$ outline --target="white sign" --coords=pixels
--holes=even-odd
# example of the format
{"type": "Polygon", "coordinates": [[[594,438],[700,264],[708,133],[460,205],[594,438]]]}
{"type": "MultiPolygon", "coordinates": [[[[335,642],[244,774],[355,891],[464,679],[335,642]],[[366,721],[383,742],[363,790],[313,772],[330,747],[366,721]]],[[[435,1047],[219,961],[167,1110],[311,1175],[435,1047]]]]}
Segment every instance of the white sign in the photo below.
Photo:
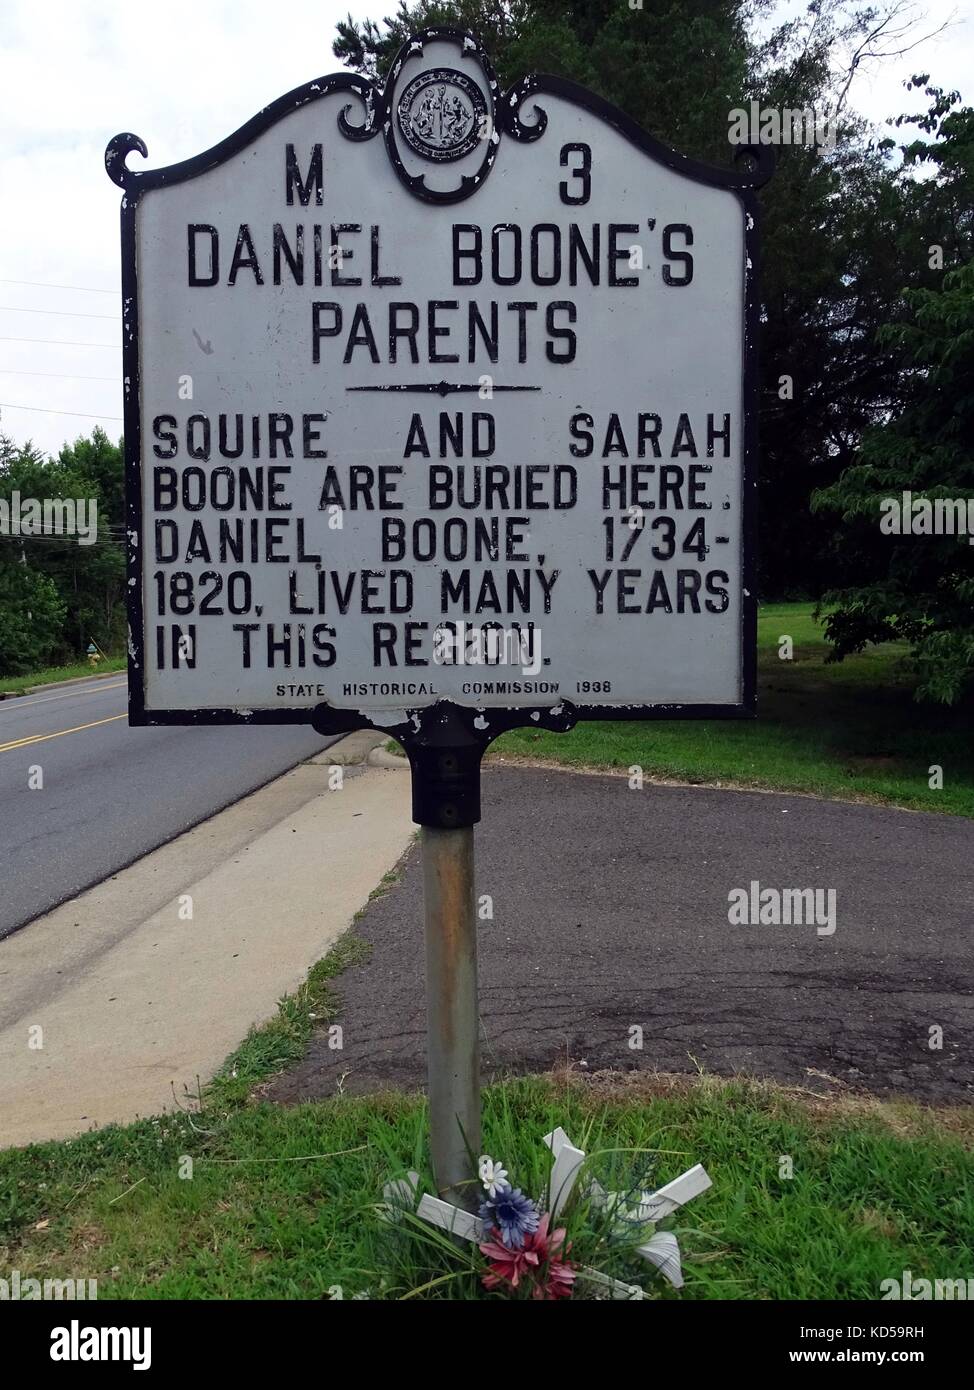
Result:
{"type": "Polygon", "coordinates": [[[430,31],[405,45],[383,90],[349,74],[322,79],[281,99],[215,149],[176,167],[137,173],[124,162],[143,142],[121,135],[108,147],[108,170],[123,189],[133,722],[305,720],[322,707],[393,727],[442,700],[484,712],[573,710],[579,717],[626,718],[748,713],[752,707],[754,597],[749,565],[753,484],[754,189],[767,171],[710,170],[662,147],[602,100],[565,81],[528,78],[502,97],[479,42],[451,31],[430,31]]]}

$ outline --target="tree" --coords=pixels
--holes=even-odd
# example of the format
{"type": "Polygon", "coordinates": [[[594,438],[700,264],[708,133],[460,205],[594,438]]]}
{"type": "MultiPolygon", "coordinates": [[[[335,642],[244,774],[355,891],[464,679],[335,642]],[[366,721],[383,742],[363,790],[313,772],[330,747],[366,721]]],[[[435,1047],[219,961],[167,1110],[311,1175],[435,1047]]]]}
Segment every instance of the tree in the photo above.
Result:
{"type": "Polygon", "coordinates": [[[817,508],[840,513],[849,544],[862,543],[865,526],[872,532],[867,541],[876,576],[856,586],[827,593],[826,601],[837,606],[827,619],[827,633],[838,660],[872,642],[908,640],[919,679],[917,696],[956,704],[974,678],[974,552],[967,535],[879,535],[884,499],[900,502],[904,491],[916,499],[974,499],[974,260],[946,273],[940,290],[912,290],[904,296],[913,314],[909,323],[890,327],[886,335],[911,367],[910,402],[900,414],[865,434],[857,462],[814,499],[817,508]]]}
{"type": "Polygon", "coordinates": [[[0,555],[0,675],[17,675],[41,669],[49,663],[61,640],[62,627],[66,610],[53,581],[24,564],[11,561],[9,555],[0,555]]]}
{"type": "Polygon", "coordinates": [[[29,443],[17,448],[0,436],[0,496],[9,503],[14,492],[24,499],[80,499],[97,507],[98,531],[94,545],[81,545],[75,535],[0,535],[0,604],[3,610],[4,637],[0,647],[0,674],[20,672],[34,666],[79,658],[92,640],[103,650],[117,649],[124,641],[123,463],[121,449],[98,428],[89,436],[61,449],[58,460],[47,459],[29,443]]]}
{"type": "Polygon", "coordinates": [[[83,497],[98,504],[98,538],[93,546],[81,546],[74,542],[45,550],[51,561],[46,571],[54,577],[68,606],[67,627],[70,642],[77,652],[84,651],[90,639],[105,650],[118,647],[124,640],[125,626],[124,595],[125,576],[124,531],[124,467],[122,443],[113,444],[98,426],[89,438],[79,437],[72,446],[64,445],[54,466],[63,496],[83,497]]]}
{"type": "Polygon", "coordinates": [[[910,492],[915,502],[974,498],[974,109],[958,106],[958,95],[930,85],[926,74],[908,83],[910,89],[923,88],[931,104],[925,113],[905,118],[934,139],[917,138],[903,149],[907,165],[926,165],[933,173],[910,188],[911,229],[928,265],[931,284],[903,291],[901,321],[887,326],[880,337],[896,353],[903,377],[899,408],[865,434],[854,461],[831,486],[816,493],[812,503],[821,514],[840,516],[835,548],[843,554],[842,581],[824,596],[835,608],[826,621],[837,661],[871,641],[908,640],[919,677],[917,695],[950,704],[960,700],[974,676],[974,552],[965,535],[883,534],[879,528],[884,502],[910,492]]]}

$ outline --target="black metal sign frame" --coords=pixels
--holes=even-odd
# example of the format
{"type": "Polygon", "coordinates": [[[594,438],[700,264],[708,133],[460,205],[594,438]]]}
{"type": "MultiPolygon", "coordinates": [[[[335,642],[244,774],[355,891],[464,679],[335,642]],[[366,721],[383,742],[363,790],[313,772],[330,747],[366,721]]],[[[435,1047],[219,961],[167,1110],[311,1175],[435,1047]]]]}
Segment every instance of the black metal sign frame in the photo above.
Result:
{"type": "Polygon", "coordinates": [[[721,169],[692,160],[655,139],[615,106],[568,79],[540,74],[523,78],[498,99],[498,86],[482,43],[470,32],[447,28],[424,30],[404,43],[383,86],[346,72],[307,83],[273,102],[227,138],[194,158],[161,169],[138,171],[126,167],[129,154],[149,154],[140,137],[124,132],[109,142],[104,159],[109,176],[123,191],[121,218],[128,615],[130,632],[129,719],[131,725],[311,725],[323,735],[376,727],[405,744],[414,768],[414,812],[420,823],[447,826],[474,823],[479,817],[479,796],[472,793],[471,768],[478,765],[483,748],[501,733],[523,725],[565,732],[579,720],[747,719],[755,714],[757,410],[757,364],[759,244],[757,190],[772,176],[773,150],[764,144],[737,147],[735,167],[721,169]],[[742,697],[739,704],[597,705],[560,701],[553,707],[475,708],[444,701],[409,712],[406,724],[378,724],[360,711],[327,706],[242,710],[230,708],[152,709],[145,704],[142,493],[141,381],[136,218],[144,192],[189,180],[218,166],[297,109],[344,91],[365,110],[362,124],[350,121],[351,101],[338,115],[339,130],[350,141],[369,140],[382,133],[395,172],[413,196],[444,206],[470,197],[491,172],[502,137],[522,142],[540,139],[548,122],[542,106],[535,105],[529,120],[522,113],[525,103],[548,94],[583,108],[615,129],[636,148],[663,165],[699,183],[733,192],[741,205],[744,228],[742,523],[742,697]],[[450,42],[482,65],[490,92],[489,137],[481,169],[446,192],[427,188],[424,175],[411,175],[401,160],[394,129],[393,92],[403,63],[430,42],[450,42]],[[438,786],[435,820],[416,788],[438,786]]]}

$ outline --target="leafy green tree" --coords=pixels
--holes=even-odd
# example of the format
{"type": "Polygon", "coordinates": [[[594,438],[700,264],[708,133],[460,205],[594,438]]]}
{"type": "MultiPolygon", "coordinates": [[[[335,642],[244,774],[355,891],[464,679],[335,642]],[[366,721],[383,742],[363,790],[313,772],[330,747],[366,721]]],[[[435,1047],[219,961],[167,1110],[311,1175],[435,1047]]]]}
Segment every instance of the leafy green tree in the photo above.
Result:
{"type": "Polygon", "coordinates": [[[901,500],[904,491],[916,498],[974,499],[974,260],[945,274],[940,290],[909,290],[904,297],[911,310],[911,322],[890,327],[885,335],[911,367],[909,401],[901,413],[866,433],[857,460],[832,486],[815,495],[817,508],[840,514],[849,545],[868,545],[875,576],[857,585],[827,593],[826,601],[838,606],[827,618],[827,630],[838,660],[870,642],[908,640],[919,677],[917,696],[953,705],[974,680],[974,551],[966,535],[880,535],[880,517],[884,499],[901,500]]]}
{"type": "Polygon", "coordinates": [[[9,556],[0,554],[0,675],[17,675],[41,669],[48,664],[61,643],[62,629],[66,609],[52,580],[21,563],[11,561],[9,556]]]}
{"type": "Polygon", "coordinates": [[[0,437],[0,496],[8,502],[16,491],[24,499],[78,498],[97,505],[98,531],[94,545],[81,545],[75,535],[0,536],[0,606],[3,610],[5,639],[0,648],[0,674],[19,673],[34,664],[45,665],[79,658],[92,640],[104,651],[117,650],[124,642],[123,464],[121,446],[112,443],[100,429],[62,449],[56,461],[46,458],[29,443],[18,448],[0,437]]]}
{"type": "Polygon", "coordinates": [[[54,578],[68,606],[66,632],[74,650],[82,653],[91,639],[103,650],[117,650],[125,641],[124,465],[122,443],[112,443],[98,426],[88,438],[79,437],[72,446],[64,445],[54,466],[62,496],[84,497],[98,503],[98,538],[92,546],[81,546],[75,541],[44,553],[51,557],[47,571],[54,578]]]}
{"type": "Polygon", "coordinates": [[[950,704],[960,700],[974,677],[974,554],[965,537],[881,534],[880,519],[884,499],[966,499],[974,496],[974,110],[959,105],[959,95],[930,85],[926,74],[911,79],[910,89],[922,89],[929,102],[927,111],[900,118],[895,124],[916,126],[923,134],[902,148],[906,167],[922,167],[929,176],[909,183],[907,226],[926,267],[925,284],[904,290],[899,321],[886,326],[881,336],[900,362],[902,387],[898,408],[865,435],[853,462],[833,485],[816,493],[812,505],[834,523],[838,513],[835,545],[839,580],[824,598],[837,606],[826,622],[837,660],[873,641],[908,640],[919,679],[917,695],[950,704]]]}

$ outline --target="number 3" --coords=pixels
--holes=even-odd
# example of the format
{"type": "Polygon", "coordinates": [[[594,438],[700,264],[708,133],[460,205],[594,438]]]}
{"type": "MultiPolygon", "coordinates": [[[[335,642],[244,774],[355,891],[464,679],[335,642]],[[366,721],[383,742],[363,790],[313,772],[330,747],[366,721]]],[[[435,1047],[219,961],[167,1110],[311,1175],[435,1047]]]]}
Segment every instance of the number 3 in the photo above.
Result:
{"type": "Polygon", "coordinates": [[[570,194],[568,181],[562,181],[559,186],[561,201],[569,205],[581,205],[588,202],[591,190],[591,173],[592,157],[590,145],[579,142],[563,145],[560,155],[560,167],[570,168],[569,159],[573,153],[581,156],[580,166],[570,170],[571,178],[581,181],[581,191],[576,195],[570,194]]]}

